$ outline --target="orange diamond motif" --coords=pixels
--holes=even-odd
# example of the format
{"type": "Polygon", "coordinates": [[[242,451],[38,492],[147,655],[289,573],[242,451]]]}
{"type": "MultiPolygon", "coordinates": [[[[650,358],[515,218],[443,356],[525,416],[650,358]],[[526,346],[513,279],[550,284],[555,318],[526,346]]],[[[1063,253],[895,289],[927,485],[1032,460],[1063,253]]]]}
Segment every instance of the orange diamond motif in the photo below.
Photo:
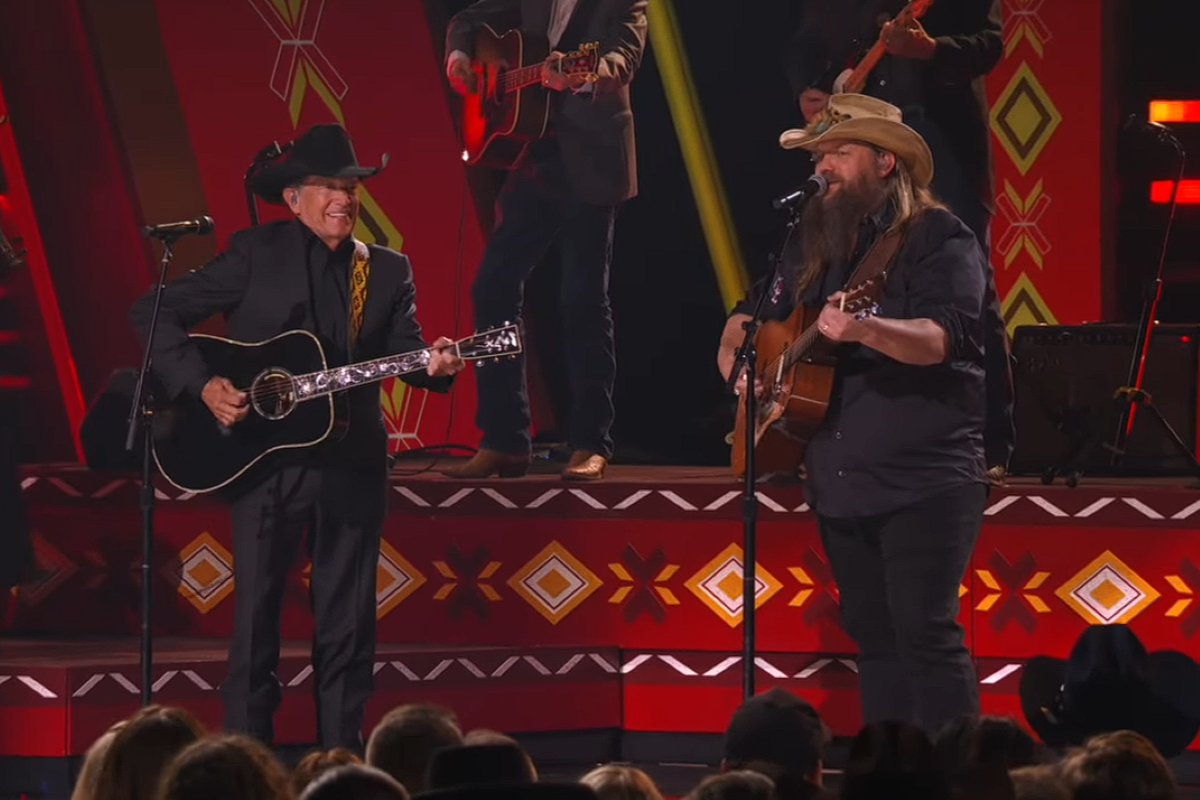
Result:
{"type": "Polygon", "coordinates": [[[572,612],[603,584],[600,578],[555,540],[531,559],[508,580],[508,585],[520,596],[552,624],[557,624],[572,612]]]}
{"type": "Polygon", "coordinates": [[[206,614],[218,605],[234,591],[233,556],[208,533],[204,532],[180,551],[177,574],[178,584],[177,591],[201,613],[206,614]]]}
{"type": "Polygon", "coordinates": [[[1112,552],[1105,551],[1059,587],[1054,593],[1090,624],[1128,624],[1162,595],[1112,552]]]}
{"type": "MultiPolygon", "coordinates": [[[[736,544],[732,544],[696,572],[685,584],[704,604],[731,627],[735,627],[741,623],[744,598],[743,550],[736,544]]],[[[783,588],[782,584],[761,565],[757,565],[755,571],[755,609],[760,607],[783,588]]]]}
{"type": "Polygon", "coordinates": [[[377,619],[383,618],[427,581],[424,575],[385,540],[381,540],[380,555],[377,570],[377,586],[376,590],[377,612],[377,619]]]}

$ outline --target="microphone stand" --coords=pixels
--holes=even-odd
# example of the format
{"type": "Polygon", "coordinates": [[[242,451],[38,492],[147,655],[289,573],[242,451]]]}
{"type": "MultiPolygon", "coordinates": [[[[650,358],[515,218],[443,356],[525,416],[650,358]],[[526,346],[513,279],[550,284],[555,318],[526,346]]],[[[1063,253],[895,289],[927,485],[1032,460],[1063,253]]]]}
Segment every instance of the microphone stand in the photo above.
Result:
{"type": "Polygon", "coordinates": [[[756,557],[758,503],[756,493],[756,474],[755,459],[758,399],[756,394],[757,368],[757,353],[754,345],[767,297],[778,291],[783,272],[783,262],[789,241],[799,221],[799,203],[789,207],[790,214],[785,237],[777,252],[772,256],[772,274],[759,296],[751,319],[743,323],[745,334],[737,353],[726,387],[728,391],[733,392],[740,372],[744,369],[746,376],[746,390],[744,424],[745,468],[742,503],[744,532],[743,537],[743,691],[744,699],[750,699],[755,693],[756,596],[757,592],[756,557]]]}
{"type": "MultiPolygon", "coordinates": [[[[1163,430],[1181,456],[1187,461],[1195,478],[1200,478],[1200,463],[1195,454],[1153,402],[1151,395],[1143,389],[1147,361],[1155,322],[1163,290],[1165,262],[1177,207],[1177,192],[1186,171],[1186,152],[1174,134],[1164,126],[1152,123],[1151,127],[1158,141],[1172,144],[1178,158],[1178,173],[1172,184],[1169,200],[1168,218],[1155,275],[1146,286],[1126,382],[1115,390],[1112,398],[1122,405],[1118,425],[1112,443],[1100,442],[1100,434],[1076,448],[1066,466],[1047,472],[1051,482],[1056,472],[1065,476],[1065,484],[1072,488],[1077,486],[1084,470],[1083,463],[1092,448],[1099,444],[1109,451],[1109,467],[1117,467],[1125,454],[1128,439],[1132,434],[1138,406],[1144,405],[1163,430]]],[[[1135,123],[1131,116],[1127,125],[1135,123]]]]}
{"type": "Polygon", "coordinates": [[[163,250],[158,281],[155,290],[150,325],[128,419],[128,427],[125,445],[127,453],[134,449],[139,428],[142,436],[142,466],[140,500],[142,516],[142,535],[141,658],[141,699],[144,707],[152,702],[152,563],[155,495],[152,467],[152,436],[153,412],[147,388],[147,378],[151,365],[151,355],[168,268],[173,256],[173,248],[179,234],[163,234],[163,250]]]}

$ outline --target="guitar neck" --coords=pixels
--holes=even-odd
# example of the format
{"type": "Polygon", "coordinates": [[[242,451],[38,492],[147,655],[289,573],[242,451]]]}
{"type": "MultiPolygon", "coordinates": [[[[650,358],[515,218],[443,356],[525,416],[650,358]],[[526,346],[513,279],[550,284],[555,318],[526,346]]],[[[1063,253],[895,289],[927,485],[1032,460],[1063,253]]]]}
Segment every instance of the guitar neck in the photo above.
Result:
{"type": "Polygon", "coordinates": [[[504,76],[504,87],[506,92],[518,91],[541,82],[542,64],[538,63],[510,71],[504,76]]]}
{"type": "Polygon", "coordinates": [[[795,342],[791,344],[783,354],[783,365],[786,370],[806,356],[816,342],[819,337],[816,322],[802,332],[795,342]]]}
{"type": "Polygon", "coordinates": [[[391,377],[397,377],[424,369],[428,366],[433,351],[429,348],[297,376],[294,380],[297,399],[302,401],[381,381],[391,377]]]}
{"type": "MultiPolygon", "coordinates": [[[[843,86],[843,91],[849,93],[860,93],[865,86],[870,74],[878,65],[882,58],[886,53],[886,47],[881,34],[867,53],[856,66],[847,78],[843,86]]],[[[923,15],[930,2],[923,3],[910,3],[903,8],[893,21],[895,25],[906,26],[923,15]]]]}

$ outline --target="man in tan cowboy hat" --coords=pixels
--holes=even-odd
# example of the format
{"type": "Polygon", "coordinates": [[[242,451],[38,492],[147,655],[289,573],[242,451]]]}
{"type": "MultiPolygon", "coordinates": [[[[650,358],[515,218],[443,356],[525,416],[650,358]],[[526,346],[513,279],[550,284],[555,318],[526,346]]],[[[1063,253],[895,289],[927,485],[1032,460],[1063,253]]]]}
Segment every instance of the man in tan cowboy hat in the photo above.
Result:
{"type": "MultiPolygon", "coordinates": [[[[364,707],[372,692],[376,613],[376,574],[388,486],[386,438],[377,385],[368,384],[345,391],[346,435],[311,448],[272,454],[229,486],[236,585],[228,677],[222,684],[226,728],[272,742],[274,713],[282,700],[276,670],[280,653],[281,611],[290,568],[303,541],[311,561],[311,603],[315,619],[313,662],[319,742],[323,749],[344,746],[361,753],[364,707]]],[[[261,342],[292,329],[306,329],[320,340],[329,368],[427,347],[416,317],[413,269],[406,256],[382,246],[359,244],[352,235],[360,208],[360,183],[380,169],[359,166],[347,132],[338,125],[318,125],[296,140],[287,158],[262,170],[253,181],[253,190],[269,202],[285,204],[295,217],[235,232],[225,253],[165,287],[153,351],[154,372],[171,397],[187,392],[199,397],[214,416],[213,432],[244,423],[249,410],[245,391],[211,370],[187,331],[214,314],[225,314],[228,337],[244,342],[261,342]]],[[[445,393],[464,363],[445,348],[434,351],[426,371],[402,376],[407,383],[445,393]]],[[[134,305],[132,320],[144,339],[149,329],[153,292],[134,305]]]]}
{"type": "Polygon", "coordinates": [[[981,318],[986,268],[978,241],[969,228],[936,200],[928,188],[934,168],[928,147],[917,133],[902,123],[898,108],[862,95],[834,95],[827,109],[803,129],[784,132],[780,144],[809,151],[829,189],[805,204],[779,279],[758,285],[729,317],[718,352],[718,367],[727,377],[757,298],[766,291],[763,318],[782,320],[800,304],[819,308],[818,333],[830,343],[837,368],[828,410],[805,455],[805,491],[839,590],[843,626],[859,647],[859,673],[865,721],[908,720],[934,733],[950,718],[979,711],[976,678],[957,618],[959,587],[980,528],[988,488],[983,448],[984,378],[981,318]],[[853,270],[882,262],[869,251],[899,242],[887,268],[877,314],[860,319],[840,309],[853,270]]]}

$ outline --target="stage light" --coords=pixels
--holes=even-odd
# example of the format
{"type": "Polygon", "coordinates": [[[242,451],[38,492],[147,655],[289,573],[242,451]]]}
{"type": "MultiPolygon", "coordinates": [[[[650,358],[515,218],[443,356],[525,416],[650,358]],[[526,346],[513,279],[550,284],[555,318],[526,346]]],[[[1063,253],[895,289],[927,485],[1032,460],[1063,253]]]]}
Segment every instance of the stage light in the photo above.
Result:
{"type": "MultiPolygon", "coordinates": [[[[1178,204],[1200,204],[1200,179],[1188,179],[1180,182],[1176,200],[1178,204]]],[[[1151,182],[1150,189],[1150,201],[1157,204],[1166,204],[1170,202],[1173,180],[1160,180],[1151,182]]]]}
{"type": "Polygon", "coordinates": [[[1191,123],[1200,122],[1200,101],[1156,100],[1150,102],[1149,115],[1149,121],[1160,123],[1191,123]]]}

